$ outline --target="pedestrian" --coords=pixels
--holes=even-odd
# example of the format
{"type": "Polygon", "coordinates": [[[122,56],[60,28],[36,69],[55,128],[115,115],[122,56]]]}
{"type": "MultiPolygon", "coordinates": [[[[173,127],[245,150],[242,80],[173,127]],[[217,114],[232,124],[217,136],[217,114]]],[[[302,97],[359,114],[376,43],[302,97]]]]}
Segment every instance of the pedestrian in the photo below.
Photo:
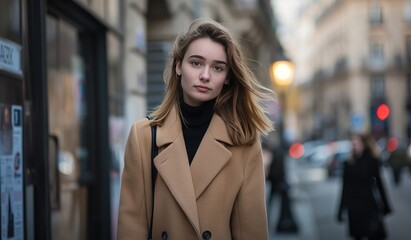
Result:
{"type": "Polygon", "coordinates": [[[341,198],[337,216],[339,223],[345,219],[345,212],[348,216],[348,223],[349,235],[354,239],[365,239],[376,240],[385,239],[387,235],[384,224],[384,217],[391,212],[391,208],[388,202],[385,191],[383,181],[380,174],[380,168],[381,164],[379,158],[379,152],[377,147],[371,136],[364,134],[354,134],[351,136],[352,148],[352,155],[350,159],[344,162],[341,198]]]}
{"type": "Polygon", "coordinates": [[[282,188],[285,186],[284,182],[285,180],[282,165],[284,161],[283,157],[283,152],[281,148],[280,148],[278,144],[275,144],[275,146],[271,147],[271,159],[267,174],[266,175],[266,181],[270,182],[270,186],[271,186],[268,192],[268,205],[269,209],[267,210],[268,214],[268,218],[270,221],[271,217],[271,208],[274,201],[274,197],[276,193],[278,194],[282,192],[282,188]]]}
{"type": "Polygon", "coordinates": [[[182,240],[205,239],[268,239],[267,217],[266,213],[264,172],[260,138],[260,134],[271,131],[272,125],[259,102],[272,95],[271,91],[260,85],[248,67],[239,47],[228,28],[212,20],[196,19],[190,26],[187,32],[178,36],[174,44],[170,62],[165,70],[166,89],[164,99],[151,115],[153,120],[143,119],[133,124],[127,141],[125,153],[125,164],[122,179],[118,232],[118,239],[147,239],[152,225],[152,239],[177,239],[182,240]],[[158,172],[153,195],[151,181],[151,125],[157,126],[156,144],[159,152],[154,159],[154,165],[158,172]]]}
{"type": "Polygon", "coordinates": [[[392,150],[392,151],[387,160],[387,165],[391,168],[392,172],[392,176],[393,182],[395,186],[399,186],[401,182],[402,172],[403,168],[406,168],[408,165],[408,161],[407,150],[401,140],[399,144],[395,139],[396,147],[395,145],[396,148],[392,150]]]}

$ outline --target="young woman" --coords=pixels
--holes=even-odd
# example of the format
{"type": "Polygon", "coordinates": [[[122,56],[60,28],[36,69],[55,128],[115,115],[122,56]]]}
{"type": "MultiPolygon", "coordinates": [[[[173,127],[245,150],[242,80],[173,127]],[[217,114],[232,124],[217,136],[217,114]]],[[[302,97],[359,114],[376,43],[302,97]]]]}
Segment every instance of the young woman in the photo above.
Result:
{"type": "Polygon", "coordinates": [[[383,181],[380,175],[380,164],[375,143],[369,135],[353,134],[351,138],[352,146],[352,157],[344,163],[342,190],[340,205],[338,212],[338,221],[343,221],[345,210],[348,214],[349,234],[353,239],[363,239],[378,240],[386,238],[386,233],[382,217],[391,212],[386,196],[383,181]]]}
{"type": "Polygon", "coordinates": [[[152,205],[151,174],[151,125],[157,125],[157,145],[160,153],[153,160],[158,173],[155,184],[152,239],[190,240],[195,239],[268,239],[267,217],[265,203],[263,162],[259,134],[271,131],[271,124],[259,102],[269,96],[270,91],[259,85],[246,63],[238,46],[228,29],[213,20],[198,19],[193,22],[186,33],[179,36],[175,42],[170,63],[165,71],[166,89],[164,100],[152,114],[153,120],[143,119],[133,124],[126,147],[119,216],[118,239],[147,239],[150,226],[152,205]]]}

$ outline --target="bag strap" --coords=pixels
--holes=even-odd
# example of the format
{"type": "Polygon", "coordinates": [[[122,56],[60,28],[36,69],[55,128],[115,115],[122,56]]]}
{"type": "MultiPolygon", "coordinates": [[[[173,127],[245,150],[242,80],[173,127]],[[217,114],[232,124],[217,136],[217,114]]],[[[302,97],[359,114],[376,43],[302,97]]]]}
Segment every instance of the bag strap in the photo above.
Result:
{"type": "MultiPolygon", "coordinates": [[[[152,239],[153,219],[154,207],[154,198],[155,186],[155,182],[157,175],[157,170],[154,164],[154,158],[157,156],[158,152],[158,148],[156,144],[156,132],[157,128],[156,125],[151,125],[151,133],[152,137],[151,150],[151,168],[152,188],[152,203],[151,220],[149,229],[148,238],[150,240],[152,239]]],[[[149,116],[147,118],[151,120],[153,118],[149,116]]]]}

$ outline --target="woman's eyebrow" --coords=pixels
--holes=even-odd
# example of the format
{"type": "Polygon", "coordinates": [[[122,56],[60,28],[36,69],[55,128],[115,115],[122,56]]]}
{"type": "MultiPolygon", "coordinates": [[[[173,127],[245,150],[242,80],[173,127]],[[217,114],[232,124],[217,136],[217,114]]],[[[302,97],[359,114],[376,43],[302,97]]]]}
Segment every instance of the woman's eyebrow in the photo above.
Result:
{"type": "MultiPolygon", "coordinates": [[[[188,57],[191,58],[197,58],[202,60],[206,60],[206,58],[200,55],[192,55],[188,57]]],[[[215,62],[219,64],[223,64],[228,65],[225,61],[221,60],[215,60],[212,62],[215,62]]]]}

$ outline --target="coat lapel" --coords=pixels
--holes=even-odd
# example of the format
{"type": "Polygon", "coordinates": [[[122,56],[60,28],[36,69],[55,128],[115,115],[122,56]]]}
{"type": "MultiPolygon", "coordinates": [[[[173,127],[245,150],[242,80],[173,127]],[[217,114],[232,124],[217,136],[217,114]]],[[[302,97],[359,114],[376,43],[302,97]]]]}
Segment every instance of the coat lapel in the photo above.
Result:
{"type": "Polygon", "coordinates": [[[195,191],[196,199],[199,198],[204,191],[213,180],[215,177],[228,162],[231,157],[231,153],[220,141],[232,143],[228,139],[228,135],[225,135],[226,131],[225,125],[221,119],[221,118],[216,115],[214,115],[208,130],[204,136],[191,165],[191,170],[194,187],[195,191]]]}
{"type": "Polygon", "coordinates": [[[159,174],[164,181],[177,202],[186,215],[188,219],[194,227],[198,233],[200,232],[197,208],[192,178],[185,148],[183,135],[181,134],[175,141],[167,147],[155,158],[154,162],[159,174]]]}
{"type": "Polygon", "coordinates": [[[163,149],[154,160],[154,162],[159,174],[197,232],[200,233],[199,221],[196,200],[205,190],[221,170],[227,163],[231,157],[231,152],[227,150],[223,143],[232,144],[228,136],[225,124],[219,116],[214,115],[211,121],[208,129],[204,136],[190,167],[187,155],[179,116],[175,107],[170,112],[162,126],[157,129],[157,144],[160,149],[163,149]]]}
{"type": "Polygon", "coordinates": [[[191,175],[190,168],[186,151],[180,120],[177,113],[177,111],[174,107],[170,112],[164,123],[157,131],[157,144],[160,149],[163,149],[154,160],[154,162],[159,174],[164,181],[173,196],[199,235],[200,233],[199,220],[198,215],[194,189],[193,182],[191,175]]]}

